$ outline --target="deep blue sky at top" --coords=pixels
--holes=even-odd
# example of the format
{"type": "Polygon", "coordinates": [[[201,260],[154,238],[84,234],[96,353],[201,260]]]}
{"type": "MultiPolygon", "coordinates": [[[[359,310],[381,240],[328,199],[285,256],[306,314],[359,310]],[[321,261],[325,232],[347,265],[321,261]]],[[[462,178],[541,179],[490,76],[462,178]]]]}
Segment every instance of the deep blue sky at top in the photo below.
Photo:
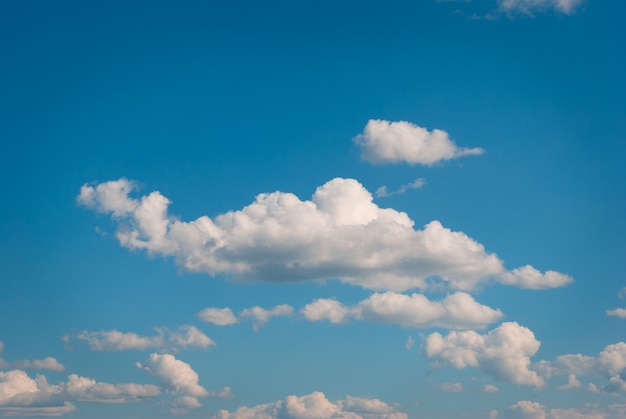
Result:
{"type": "MultiPolygon", "coordinates": [[[[173,325],[188,321],[178,309],[133,323],[127,315],[141,312],[132,304],[141,289],[144,303],[156,310],[178,291],[202,308],[239,293],[211,280],[211,295],[204,295],[180,278],[173,263],[122,250],[111,237],[111,224],[76,206],[76,196],[82,183],[128,177],[145,185],[144,191],[159,190],[173,201],[171,212],[186,220],[244,207],[259,193],[280,190],[308,199],[316,187],[337,176],[356,178],[372,192],[382,184],[394,188],[423,176],[429,184],[421,190],[380,200],[379,205],[405,211],[420,225],[437,218],[452,229],[463,231],[499,255],[510,269],[526,263],[571,274],[578,282],[558,291],[564,303],[554,302],[553,324],[523,314],[530,301],[541,306],[558,292],[530,293],[525,301],[510,300],[506,315],[532,328],[541,337],[574,322],[580,327],[575,333],[597,339],[581,340],[567,333],[544,356],[571,351],[598,351],[623,330],[623,323],[606,318],[603,310],[616,305],[615,293],[624,283],[626,196],[624,192],[626,145],[626,2],[593,0],[572,17],[548,13],[532,18],[469,19],[470,14],[489,12],[492,2],[375,1],[85,2],[7,2],[0,3],[0,185],[4,199],[0,209],[1,294],[0,317],[13,320],[0,322],[0,340],[38,344],[36,337],[23,337],[23,330],[48,337],[59,348],[61,334],[84,328],[119,328],[124,317],[129,329],[144,332],[176,315],[173,325]],[[487,153],[434,167],[374,166],[361,162],[352,140],[370,119],[406,120],[425,127],[445,129],[460,146],[483,147],[487,153]],[[94,314],[104,298],[120,307],[120,312],[94,314]],[[576,310],[591,299],[600,302],[595,312],[576,310]],[[110,266],[109,256],[124,264],[125,277],[110,266]],[[174,276],[171,282],[150,282],[158,274],[174,276]],[[109,232],[105,239],[92,231],[95,223],[109,232]]],[[[300,296],[293,286],[277,297],[246,295],[240,305],[281,303],[291,293],[304,303],[322,295],[300,296]]],[[[498,298],[511,298],[508,290],[485,290],[482,302],[499,308],[498,298]]]]}

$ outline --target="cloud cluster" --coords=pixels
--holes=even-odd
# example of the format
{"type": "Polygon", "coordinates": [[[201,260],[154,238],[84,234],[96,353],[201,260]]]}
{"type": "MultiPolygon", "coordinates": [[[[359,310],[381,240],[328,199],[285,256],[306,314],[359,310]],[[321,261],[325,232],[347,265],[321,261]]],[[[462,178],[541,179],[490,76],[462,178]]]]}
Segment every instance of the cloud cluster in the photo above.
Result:
{"type": "Polygon", "coordinates": [[[615,394],[626,393],[626,343],[619,342],[607,346],[595,357],[578,354],[567,354],[558,356],[554,361],[539,361],[532,368],[547,378],[555,376],[567,376],[567,383],[559,387],[564,390],[582,387],[577,376],[587,376],[603,378],[608,382],[600,387],[590,382],[587,387],[592,392],[603,392],[615,394]]]}
{"type": "Polygon", "coordinates": [[[118,224],[117,237],[121,245],[133,249],[146,249],[149,253],[175,257],[178,264],[192,272],[205,272],[211,275],[222,274],[246,281],[265,281],[278,282],[335,279],[372,289],[399,291],[416,288],[425,289],[433,288],[469,291],[485,283],[499,282],[525,288],[549,288],[565,285],[573,280],[568,276],[554,271],[542,273],[529,266],[508,272],[495,254],[486,252],[484,246],[463,233],[446,228],[438,221],[433,221],[417,231],[406,213],[376,206],[369,192],[357,180],[336,178],[317,188],[310,201],[303,201],[291,193],[276,192],[258,195],[255,201],[241,210],[228,212],[211,219],[205,215],[191,222],[181,221],[168,214],[169,200],[157,191],[137,199],[128,196],[137,186],[126,179],[102,183],[95,186],[84,185],[77,199],[80,204],[100,212],[109,213],[118,224]]]}
{"type": "Polygon", "coordinates": [[[592,405],[580,408],[571,408],[547,409],[539,403],[525,400],[527,401],[520,401],[510,406],[504,414],[504,419],[619,419],[624,418],[626,413],[624,405],[612,405],[605,407],[600,407],[592,405]]]}
{"type": "Polygon", "coordinates": [[[333,299],[318,299],[307,305],[301,310],[301,314],[309,321],[315,321],[326,320],[332,323],[344,323],[351,319],[380,323],[395,324],[410,328],[442,327],[452,329],[468,329],[483,328],[503,317],[502,312],[480,304],[470,295],[461,291],[447,296],[442,301],[431,301],[423,295],[419,294],[408,295],[391,292],[385,293],[376,293],[352,307],[348,307],[333,299]]]}
{"type": "Polygon", "coordinates": [[[211,418],[218,419],[337,419],[408,419],[407,415],[398,411],[393,407],[377,399],[370,399],[347,396],[345,400],[330,402],[322,392],[317,391],[308,395],[300,396],[291,395],[281,401],[249,407],[241,407],[232,413],[225,410],[220,410],[211,418]]]}
{"type": "Polygon", "coordinates": [[[179,326],[178,331],[172,331],[166,328],[156,328],[158,334],[153,336],[143,336],[130,332],[121,332],[116,330],[95,332],[93,331],[83,331],[75,336],[76,339],[86,341],[89,348],[93,351],[114,351],[133,350],[162,349],[167,348],[172,349],[194,347],[204,349],[209,349],[217,344],[202,332],[195,327],[190,325],[179,326]]]}
{"type": "Polygon", "coordinates": [[[449,137],[447,132],[437,129],[430,131],[426,129],[405,121],[391,122],[384,120],[369,120],[362,133],[356,136],[353,140],[361,149],[361,157],[368,162],[377,163],[402,163],[431,165],[444,160],[448,160],[468,155],[476,155],[481,154],[485,151],[480,148],[459,148],[449,137]]]}
{"type": "Polygon", "coordinates": [[[39,375],[33,379],[22,370],[15,369],[5,372],[0,372],[0,413],[4,416],[59,416],[76,410],[73,401],[100,403],[126,403],[151,398],[160,394],[160,388],[153,385],[129,383],[113,384],[98,382],[92,379],[72,374],[68,377],[68,381],[55,384],[49,384],[45,376],[39,375]]]}
{"type": "Polygon", "coordinates": [[[258,331],[262,327],[266,325],[272,317],[283,317],[292,316],[294,312],[293,307],[286,304],[280,304],[269,310],[258,306],[253,307],[242,310],[237,317],[229,307],[221,308],[209,307],[202,310],[196,315],[202,321],[219,326],[226,326],[238,323],[243,320],[252,320],[254,331],[258,331]]]}
{"type": "Polygon", "coordinates": [[[498,0],[500,10],[508,14],[517,13],[531,15],[535,12],[540,12],[548,10],[554,10],[560,13],[567,14],[572,14],[583,2],[583,0],[498,0]]]}
{"type": "Polygon", "coordinates": [[[540,343],[535,337],[532,331],[514,322],[506,322],[486,334],[482,335],[474,331],[451,332],[445,337],[438,333],[431,334],[425,338],[425,353],[433,367],[452,367],[459,369],[470,367],[478,368],[496,379],[517,384],[541,387],[545,384],[544,380],[534,371],[529,368],[531,364],[530,357],[536,353],[539,348],[540,343]]]}

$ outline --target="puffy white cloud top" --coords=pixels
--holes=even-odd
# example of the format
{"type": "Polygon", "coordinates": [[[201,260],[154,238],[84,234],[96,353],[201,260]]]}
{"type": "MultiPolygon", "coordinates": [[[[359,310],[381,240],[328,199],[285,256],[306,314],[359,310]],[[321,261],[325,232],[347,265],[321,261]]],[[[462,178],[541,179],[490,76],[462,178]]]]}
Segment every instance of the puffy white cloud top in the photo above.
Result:
{"type": "Polygon", "coordinates": [[[441,301],[431,301],[423,295],[419,294],[408,295],[391,292],[376,293],[352,307],[348,307],[333,299],[318,299],[307,305],[301,310],[302,316],[311,321],[327,320],[333,323],[343,323],[351,319],[382,323],[395,324],[410,328],[440,327],[454,329],[466,329],[483,328],[503,317],[502,312],[480,304],[468,293],[458,292],[447,296],[441,301]]]}
{"type": "Polygon", "coordinates": [[[117,330],[105,331],[84,331],[75,335],[76,339],[86,341],[90,349],[94,351],[112,351],[135,350],[158,349],[170,348],[173,349],[193,347],[204,349],[208,349],[216,345],[215,342],[194,326],[188,325],[178,326],[178,331],[172,331],[166,328],[157,328],[158,334],[153,336],[142,336],[132,332],[121,332],[117,330]]]}
{"type": "Polygon", "coordinates": [[[398,412],[395,408],[377,399],[370,399],[347,396],[345,400],[330,402],[322,392],[317,391],[308,395],[300,396],[291,395],[280,401],[249,407],[241,407],[233,412],[221,410],[211,419],[335,419],[406,419],[409,417],[404,413],[398,412]]]}
{"type": "Polygon", "coordinates": [[[362,133],[355,137],[353,141],[361,148],[362,158],[367,161],[375,163],[401,163],[431,165],[440,161],[454,159],[462,156],[483,154],[484,150],[480,148],[459,148],[450,138],[446,131],[435,129],[431,131],[421,127],[405,121],[391,122],[384,120],[369,120],[362,133]]]}
{"type": "Polygon", "coordinates": [[[540,344],[531,330],[514,322],[506,322],[484,335],[471,331],[451,332],[445,337],[438,333],[434,333],[428,336],[425,341],[425,352],[427,357],[432,363],[434,367],[450,366],[459,369],[470,367],[475,367],[500,380],[523,385],[542,387],[545,383],[542,377],[529,368],[531,362],[530,357],[536,353],[539,348],[540,344]]]}
{"type": "Polygon", "coordinates": [[[495,254],[486,252],[484,246],[460,231],[452,231],[437,221],[430,222],[422,229],[413,229],[414,222],[403,212],[377,206],[369,192],[357,180],[336,178],[319,187],[310,201],[303,201],[291,193],[276,192],[259,194],[253,203],[237,211],[231,211],[213,218],[203,216],[191,222],[181,221],[168,214],[169,199],[155,191],[138,199],[128,196],[136,187],[134,183],[125,179],[102,183],[96,186],[84,185],[78,197],[78,203],[100,212],[109,213],[120,225],[116,234],[121,245],[133,249],[146,249],[149,253],[175,257],[178,264],[193,272],[205,272],[211,275],[223,274],[240,280],[277,282],[334,279],[372,289],[400,291],[410,289],[447,288],[453,290],[470,291],[484,283],[499,282],[525,288],[548,288],[561,286],[573,281],[569,276],[553,271],[544,274],[529,266],[508,272],[495,254]]]}

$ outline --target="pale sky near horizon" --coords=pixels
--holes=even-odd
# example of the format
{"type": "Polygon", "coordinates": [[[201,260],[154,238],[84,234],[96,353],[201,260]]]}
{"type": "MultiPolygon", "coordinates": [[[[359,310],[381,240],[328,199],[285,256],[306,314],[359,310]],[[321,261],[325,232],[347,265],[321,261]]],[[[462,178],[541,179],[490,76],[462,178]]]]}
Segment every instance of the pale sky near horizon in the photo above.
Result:
{"type": "Polygon", "coordinates": [[[129,2],[4,2],[1,6],[0,126],[3,203],[0,209],[0,416],[90,418],[343,419],[476,418],[626,418],[626,192],[626,3],[615,0],[425,0],[421,1],[129,2]]]}

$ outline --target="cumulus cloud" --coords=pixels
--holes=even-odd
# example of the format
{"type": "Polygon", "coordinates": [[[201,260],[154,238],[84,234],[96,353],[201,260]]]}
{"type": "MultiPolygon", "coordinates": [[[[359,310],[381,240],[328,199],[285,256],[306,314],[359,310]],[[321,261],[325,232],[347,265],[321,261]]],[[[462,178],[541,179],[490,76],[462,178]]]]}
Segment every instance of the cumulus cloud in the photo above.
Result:
{"type": "Polygon", "coordinates": [[[379,198],[383,197],[387,197],[391,196],[405,193],[407,190],[420,188],[427,184],[424,178],[419,178],[414,181],[408,184],[402,186],[396,190],[389,192],[385,185],[378,188],[375,193],[375,196],[379,198]]]}
{"type": "Polygon", "coordinates": [[[460,369],[468,367],[478,368],[496,379],[517,384],[541,387],[546,383],[535,371],[529,369],[531,362],[530,357],[536,353],[539,348],[540,343],[535,337],[532,331],[514,322],[506,322],[484,335],[471,331],[451,332],[445,337],[438,333],[429,334],[425,341],[425,353],[434,368],[449,367],[460,369]]]}
{"type": "Polygon", "coordinates": [[[545,419],[545,411],[544,407],[540,404],[536,402],[528,401],[519,401],[507,409],[505,416],[508,419],[545,419]]]}
{"type": "Polygon", "coordinates": [[[322,392],[317,391],[308,395],[300,396],[291,395],[280,401],[249,407],[241,407],[232,413],[225,410],[220,410],[211,418],[218,419],[337,419],[405,419],[409,417],[404,413],[398,412],[395,408],[377,399],[370,399],[347,396],[345,400],[330,402],[322,392]]]}
{"type": "Polygon", "coordinates": [[[437,129],[430,131],[426,129],[405,121],[391,122],[384,120],[369,120],[362,133],[356,136],[353,140],[361,149],[361,157],[368,162],[377,163],[402,163],[431,165],[440,161],[454,159],[462,156],[483,154],[484,150],[480,148],[459,148],[449,137],[447,132],[437,129]]]}
{"type": "Polygon", "coordinates": [[[262,327],[266,325],[272,317],[279,317],[292,316],[294,312],[293,308],[286,304],[280,304],[269,310],[257,306],[243,310],[240,314],[240,318],[245,319],[251,319],[253,322],[253,328],[256,332],[262,327]]]}
{"type": "Polygon", "coordinates": [[[235,324],[239,322],[239,319],[235,316],[230,308],[207,308],[200,311],[196,316],[201,320],[205,322],[220,326],[223,326],[235,324]]]}
{"type": "Polygon", "coordinates": [[[573,280],[570,276],[554,271],[550,270],[543,273],[528,264],[526,266],[515,269],[509,272],[506,272],[501,275],[501,282],[508,285],[513,285],[520,288],[531,289],[546,289],[560,287],[573,282],[573,280]]]}
{"type": "Polygon", "coordinates": [[[97,382],[93,379],[72,374],[69,377],[66,387],[66,391],[72,400],[87,402],[124,403],[154,397],[160,394],[160,388],[154,385],[129,383],[119,384],[113,384],[97,382]]]}
{"type": "Polygon", "coordinates": [[[152,353],[144,364],[137,363],[137,367],[142,369],[152,376],[156,378],[169,394],[178,396],[170,405],[170,409],[171,413],[176,414],[184,413],[190,409],[203,406],[198,399],[200,397],[206,397],[211,394],[203,387],[199,383],[199,377],[196,371],[193,370],[189,364],[178,359],[173,354],[160,354],[152,353]]]}
{"type": "Polygon", "coordinates": [[[4,416],[60,416],[76,410],[72,402],[76,401],[96,403],[122,403],[133,402],[154,397],[160,394],[160,390],[158,386],[131,383],[113,384],[98,382],[92,379],[73,374],[68,377],[68,381],[55,384],[49,384],[45,376],[39,375],[33,379],[22,370],[15,369],[5,372],[0,372],[0,413],[4,416]]]}
{"type": "Polygon", "coordinates": [[[549,288],[571,282],[571,278],[551,271],[537,276],[531,266],[507,273],[502,262],[495,254],[486,252],[485,247],[462,232],[452,231],[434,220],[418,231],[406,213],[376,206],[369,192],[357,180],[336,178],[319,187],[310,201],[302,201],[291,193],[276,192],[258,195],[255,201],[241,210],[228,212],[212,219],[204,215],[192,222],[183,222],[168,214],[169,200],[156,191],[137,199],[128,196],[135,184],[124,179],[92,186],[84,185],[77,201],[97,211],[110,213],[119,226],[116,235],[121,245],[133,249],[144,249],[153,254],[175,257],[178,264],[192,272],[205,272],[211,275],[223,274],[244,281],[264,281],[277,282],[334,279],[372,289],[400,291],[415,288],[448,288],[454,290],[468,291],[488,282],[501,282],[520,287],[549,288]]]}
{"type": "Polygon", "coordinates": [[[618,317],[622,319],[626,319],[626,308],[617,308],[613,310],[607,310],[606,313],[607,315],[612,316],[618,317]]]}
{"type": "Polygon", "coordinates": [[[93,331],[84,331],[76,335],[76,339],[86,341],[89,348],[93,351],[113,351],[158,349],[169,348],[184,348],[195,347],[203,349],[208,349],[216,345],[215,342],[194,326],[187,325],[179,326],[178,331],[172,331],[167,328],[156,328],[158,334],[153,336],[143,336],[130,332],[121,332],[116,330],[95,332],[93,331]]]}
{"type": "Polygon", "coordinates": [[[470,294],[459,292],[446,296],[442,301],[431,301],[422,294],[405,295],[392,292],[385,293],[375,293],[366,299],[351,307],[347,307],[333,299],[318,299],[307,305],[301,310],[301,314],[308,320],[313,321],[327,320],[333,323],[344,323],[350,319],[354,319],[379,323],[396,324],[409,328],[423,328],[435,326],[452,329],[466,329],[483,328],[503,317],[502,312],[476,302],[470,294]]]}
{"type": "Polygon", "coordinates": [[[596,357],[579,354],[567,354],[558,356],[554,361],[539,361],[531,368],[547,378],[568,375],[568,382],[559,387],[563,389],[578,388],[582,386],[576,376],[587,376],[606,379],[607,383],[599,387],[593,383],[589,383],[587,387],[591,392],[603,392],[615,394],[626,393],[626,343],[620,342],[606,346],[596,357]]]}
{"type": "Polygon", "coordinates": [[[583,2],[583,0],[498,0],[500,10],[508,14],[517,13],[529,15],[533,15],[534,12],[542,12],[548,10],[553,10],[565,14],[572,14],[583,2]]]}

